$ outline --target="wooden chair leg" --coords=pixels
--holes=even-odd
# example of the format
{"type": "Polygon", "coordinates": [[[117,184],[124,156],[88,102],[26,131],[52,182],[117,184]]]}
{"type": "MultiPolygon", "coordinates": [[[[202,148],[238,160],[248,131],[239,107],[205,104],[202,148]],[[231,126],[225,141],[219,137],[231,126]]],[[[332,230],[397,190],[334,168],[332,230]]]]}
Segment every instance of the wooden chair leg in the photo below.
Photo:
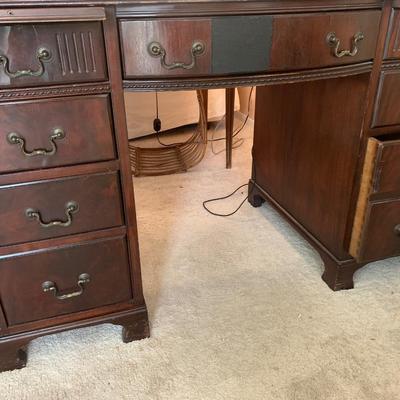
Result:
{"type": "Polygon", "coordinates": [[[235,95],[235,88],[227,88],[225,92],[226,108],[226,168],[229,169],[232,167],[232,153],[233,139],[234,117],[235,95]]]}

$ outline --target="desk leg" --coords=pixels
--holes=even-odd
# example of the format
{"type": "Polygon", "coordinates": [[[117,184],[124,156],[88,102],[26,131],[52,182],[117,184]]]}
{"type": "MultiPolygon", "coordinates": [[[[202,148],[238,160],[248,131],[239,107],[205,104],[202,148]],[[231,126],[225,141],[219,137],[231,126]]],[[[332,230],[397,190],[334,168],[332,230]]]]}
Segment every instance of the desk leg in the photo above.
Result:
{"type": "Polygon", "coordinates": [[[205,110],[207,125],[208,127],[208,90],[201,90],[204,106],[205,110]]]}
{"type": "Polygon", "coordinates": [[[234,117],[235,93],[235,88],[227,88],[225,93],[226,105],[226,168],[229,169],[232,167],[232,155],[233,139],[234,117]]]}

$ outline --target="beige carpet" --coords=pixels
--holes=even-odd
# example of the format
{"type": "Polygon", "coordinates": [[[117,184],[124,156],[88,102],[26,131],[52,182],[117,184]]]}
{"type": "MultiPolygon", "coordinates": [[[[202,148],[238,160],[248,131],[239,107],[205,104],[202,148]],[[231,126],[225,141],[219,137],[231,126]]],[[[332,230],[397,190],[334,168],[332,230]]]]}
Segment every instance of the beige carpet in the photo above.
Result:
{"type": "MultiPolygon", "coordinates": [[[[192,400],[334,400],[386,400],[400,399],[400,287],[399,258],[369,265],[357,274],[355,290],[333,293],[320,279],[322,263],[318,255],[267,205],[256,210],[246,203],[237,215],[224,219],[205,214],[201,204],[204,199],[227,194],[249,178],[251,138],[234,153],[234,168],[230,171],[224,170],[224,155],[214,156],[209,152],[204,162],[188,174],[136,180],[136,190],[145,293],[150,314],[152,338],[124,345],[120,339],[120,328],[107,325],[64,333],[36,340],[30,345],[28,367],[20,371],[0,374],[0,400],[75,399],[192,400]]],[[[218,207],[221,212],[231,210],[240,200],[240,195],[218,207]]]]}

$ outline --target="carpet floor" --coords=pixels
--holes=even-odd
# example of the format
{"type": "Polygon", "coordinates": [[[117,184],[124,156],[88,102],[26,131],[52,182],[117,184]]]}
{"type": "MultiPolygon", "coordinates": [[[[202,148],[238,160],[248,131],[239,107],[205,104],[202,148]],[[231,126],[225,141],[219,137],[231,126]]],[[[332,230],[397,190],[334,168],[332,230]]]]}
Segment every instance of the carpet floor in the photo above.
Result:
{"type": "MultiPolygon", "coordinates": [[[[112,399],[149,400],[390,400],[400,399],[400,281],[398,258],[370,264],[356,274],[354,290],[333,293],[321,279],[322,262],[317,253],[268,205],[255,209],[246,203],[236,215],[228,218],[219,218],[206,213],[202,207],[203,200],[228,194],[250,177],[251,126],[248,126],[244,144],[234,152],[233,170],[224,170],[224,153],[215,156],[210,151],[201,164],[186,174],[136,179],[135,183],[144,287],[151,325],[151,338],[124,345],[120,338],[122,328],[106,325],[72,331],[37,339],[30,344],[28,365],[24,370],[0,373],[0,400],[112,399]]],[[[229,212],[244,198],[245,190],[232,198],[212,206],[215,211],[229,212]]]]}

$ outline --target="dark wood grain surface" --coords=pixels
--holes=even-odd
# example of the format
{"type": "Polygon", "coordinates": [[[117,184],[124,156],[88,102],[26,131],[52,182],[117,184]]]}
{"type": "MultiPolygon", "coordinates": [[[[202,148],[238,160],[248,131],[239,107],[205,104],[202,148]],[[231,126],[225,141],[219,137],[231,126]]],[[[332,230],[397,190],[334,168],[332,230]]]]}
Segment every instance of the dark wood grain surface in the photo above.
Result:
{"type": "Polygon", "coordinates": [[[131,296],[128,258],[125,238],[110,238],[72,247],[63,247],[44,249],[40,252],[20,254],[15,257],[3,257],[0,262],[0,288],[7,321],[11,325],[37,320],[120,302],[128,300],[131,296]],[[57,300],[52,293],[43,293],[42,282],[51,281],[55,283],[61,294],[67,294],[78,290],[77,282],[78,276],[83,273],[90,274],[90,282],[84,285],[83,295],[64,300],[57,300]]]}
{"type": "Polygon", "coordinates": [[[65,98],[49,100],[41,100],[6,103],[0,103],[0,173],[53,167],[109,160],[116,158],[113,133],[111,106],[107,95],[97,96],[65,98]],[[65,136],[60,139],[54,141],[57,147],[55,154],[30,156],[24,155],[19,144],[10,144],[7,138],[13,132],[25,140],[25,150],[30,153],[36,149],[52,150],[53,146],[49,138],[57,129],[62,130],[65,136]]]}
{"type": "Polygon", "coordinates": [[[274,22],[270,66],[271,70],[282,70],[316,68],[323,66],[346,64],[370,60],[374,58],[379,29],[381,13],[377,11],[352,12],[281,16],[274,17],[274,22]],[[335,34],[340,41],[340,50],[351,50],[353,46],[352,41],[354,35],[360,32],[364,34],[364,39],[359,42],[357,54],[352,57],[346,56],[339,58],[334,56],[332,49],[327,42],[327,35],[331,32],[335,34]]]}
{"type": "Polygon", "coordinates": [[[372,202],[368,206],[363,232],[359,255],[359,258],[365,262],[381,259],[383,258],[395,256],[400,254],[400,199],[372,202]],[[398,224],[398,229],[395,228],[398,224]]]}
{"type": "Polygon", "coordinates": [[[369,79],[368,75],[292,85],[257,88],[254,146],[255,181],[339,259],[345,259],[349,257],[343,245],[358,154],[360,144],[359,140],[369,79]]]}
{"type": "Polygon", "coordinates": [[[198,3],[207,5],[209,3],[216,3],[227,8],[228,12],[230,4],[243,4],[245,8],[248,4],[264,4],[265,7],[283,7],[287,9],[295,7],[309,7],[322,8],[326,5],[331,6],[355,6],[382,5],[383,0],[326,0],[322,3],[317,0],[258,0],[220,0],[216,1],[198,0],[123,0],[12,0],[0,0],[0,4],[5,6],[14,5],[18,6],[27,5],[40,5],[44,6],[59,5],[70,5],[68,6],[97,4],[110,5],[133,5],[140,4],[145,6],[149,6],[153,4],[158,5],[180,3],[185,4],[198,3]]]}
{"type": "Polygon", "coordinates": [[[153,76],[208,75],[211,71],[211,20],[204,18],[202,19],[164,20],[130,21],[124,20],[120,22],[120,33],[122,49],[124,70],[124,77],[127,78],[138,76],[153,76]],[[148,49],[149,44],[155,41],[160,43],[166,51],[166,63],[169,64],[179,62],[187,64],[191,64],[191,49],[194,42],[201,41],[205,47],[204,53],[196,57],[195,67],[188,69],[181,68],[169,70],[163,68],[159,58],[154,57],[149,54],[148,49]]]}
{"type": "Polygon", "coordinates": [[[4,222],[0,231],[0,246],[9,244],[25,242],[60,236],[123,225],[124,221],[120,193],[119,179],[117,173],[109,173],[54,180],[41,181],[30,183],[0,187],[0,217],[4,222]],[[72,217],[72,224],[66,227],[56,226],[46,228],[41,226],[37,220],[29,219],[26,214],[26,209],[33,209],[39,211],[44,222],[59,220],[63,221],[67,220],[65,211],[67,202],[75,201],[79,205],[79,209],[72,217]]]}
{"type": "Polygon", "coordinates": [[[380,76],[372,123],[372,127],[383,127],[396,125],[400,125],[400,69],[394,70],[383,71],[380,76]]]}
{"type": "Polygon", "coordinates": [[[379,143],[375,164],[375,170],[372,185],[372,194],[386,194],[386,197],[391,197],[389,193],[395,193],[400,191],[400,135],[387,136],[382,137],[379,143]]]}
{"type": "Polygon", "coordinates": [[[43,62],[44,73],[39,76],[32,76],[26,75],[18,77],[11,77],[4,72],[5,66],[0,66],[0,86],[18,87],[60,83],[101,81],[107,79],[102,28],[99,22],[75,23],[25,24],[0,25],[0,55],[7,57],[9,62],[8,69],[13,73],[24,70],[38,71],[40,67],[37,54],[40,49],[47,49],[50,53],[50,58],[43,62]]]}
{"type": "Polygon", "coordinates": [[[385,52],[385,58],[400,58],[400,9],[394,9],[391,16],[390,27],[388,35],[388,41],[385,52]]]}

